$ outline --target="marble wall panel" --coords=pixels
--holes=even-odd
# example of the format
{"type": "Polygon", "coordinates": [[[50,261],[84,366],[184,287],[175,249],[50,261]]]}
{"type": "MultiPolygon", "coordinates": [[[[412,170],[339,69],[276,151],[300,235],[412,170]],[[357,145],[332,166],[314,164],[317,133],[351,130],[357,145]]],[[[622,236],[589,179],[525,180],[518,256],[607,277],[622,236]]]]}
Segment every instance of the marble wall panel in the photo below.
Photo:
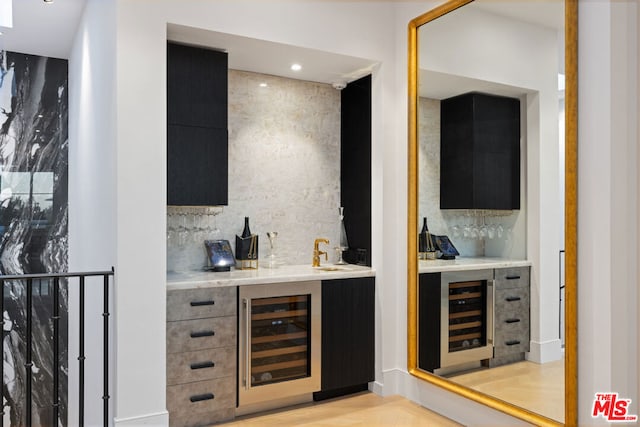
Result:
{"type": "MultiPolygon", "coordinates": [[[[311,264],[314,238],[320,237],[329,238],[331,248],[336,245],[339,237],[338,209],[340,202],[340,92],[329,85],[234,70],[229,70],[229,205],[224,207],[194,209],[184,208],[170,208],[168,215],[167,268],[172,271],[201,269],[207,262],[203,242],[206,238],[223,238],[235,245],[235,235],[242,233],[245,215],[249,217],[251,232],[259,235],[259,252],[262,260],[268,253],[266,231],[277,231],[277,253],[279,262],[286,264],[311,264]]],[[[336,260],[335,252],[331,249],[329,263],[336,260]]]]}
{"type": "MultiPolygon", "coordinates": [[[[67,272],[67,200],[68,142],[67,61],[0,50],[0,269],[2,274],[67,272]]],[[[52,403],[53,371],[57,368],[60,375],[60,418],[56,425],[67,425],[67,295],[66,284],[61,282],[60,367],[53,367],[52,338],[52,285],[49,281],[33,282],[33,365],[31,369],[33,383],[32,418],[33,425],[45,426],[53,424],[52,403]]],[[[25,426],[26,298],[26,283],[22,281],[5,282],[4,293],[3,361],[4,365],[3,391],[4,425],[25,426]]]]}

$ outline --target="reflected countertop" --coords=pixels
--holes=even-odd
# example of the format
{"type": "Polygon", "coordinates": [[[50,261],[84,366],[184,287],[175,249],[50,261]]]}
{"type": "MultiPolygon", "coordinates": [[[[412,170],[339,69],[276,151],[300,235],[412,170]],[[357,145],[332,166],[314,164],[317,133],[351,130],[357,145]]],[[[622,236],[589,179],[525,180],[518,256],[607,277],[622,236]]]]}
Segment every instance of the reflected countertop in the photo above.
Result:
{"type": "Polygon", "coordinates": [[[482,269],[508,268],[513,267],[523,267],[532,265],[531,261],[492,257],[458,257],[453,260],[443,260],[439,259],[433,260],[419,260],[418,269],[420,273],[429,273],[451,271],[458,271],[482,269]]]}
{"type": "Polygon", "coordinates": [[[226,272],[188,271],[180,272],[167,272],[167,290],[192,289],[199,288],[235,286],[317,280],[327,280],[366,277],[375,277],[375,270],[370,267],[355,265],[339,265],[325,264],[319,268],[315,268],[308,265],[285,265],[274,268],[266,268],[262,267],[250,270],[234,270],[226,272]]]}

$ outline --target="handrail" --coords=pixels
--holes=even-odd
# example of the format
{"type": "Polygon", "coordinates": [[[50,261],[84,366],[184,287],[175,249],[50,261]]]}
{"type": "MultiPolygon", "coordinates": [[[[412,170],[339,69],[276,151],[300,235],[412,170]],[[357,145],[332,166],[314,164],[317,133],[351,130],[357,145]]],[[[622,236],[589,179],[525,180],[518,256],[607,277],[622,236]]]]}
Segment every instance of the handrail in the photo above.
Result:
{"type": "MultiPolygon", "coordinates": [[[[26,426],[32,426],[32,389],[33,343],[32,332],[33,286],[34,280],[53,280],[53,297],[51,315],[53,338],[53,374],[52,416],[51,425],[58,425],[60,410],[59,381],[60,350],[59,345],[60,333],[59,322],[61,318],[60,313],[60,279],[66,279],[78,278],[80,298],[79,317],[79,354],[77,358],[79,366],[79,377],[78,381],[79,401],[78,426],[84,427],[84,407],[85,337],[85,277],[103,277],[103,310],[101,314],[103,318],[103,396],[103,423],[105,427],[109,425],[109,316],[109,287],[110,277],[116,276],[113,266],[111,270],[101,271],[33,274],[11,275],[0,275],[0,326],[5,325],[4,314],[4,308],[5,282],[18,281],[26,281],[26,335],[25,376],[25,422],[26,426]]],[[[0,427],[4,427],[4,408],[0,408],[0,427]]],[[[4,378],[4,364],[0,362],[0,378],[4,378]]],[[[67,281],[69,287],[72,281],[67,281]]]]}

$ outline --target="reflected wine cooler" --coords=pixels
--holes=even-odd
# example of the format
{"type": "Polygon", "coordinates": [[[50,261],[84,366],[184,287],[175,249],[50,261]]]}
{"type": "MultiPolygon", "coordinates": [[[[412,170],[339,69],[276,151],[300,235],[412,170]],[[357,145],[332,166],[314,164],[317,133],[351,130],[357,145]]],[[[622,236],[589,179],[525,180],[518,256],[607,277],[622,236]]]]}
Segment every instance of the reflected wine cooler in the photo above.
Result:
{"type": "Polygon", "coordinates": [[[310,400],[313,392],[320,390],[321,300],[321,282],[297,282],[272,285],[239,286],[240,315],[239,320],[239,373],[238,414],[243,414],[291,403],[293,399],[300,402],[310,400]]]}
{"type": "Polygon", "coordinates": [[[494,285],[493,270],[447,272],[441,274],[441,320],[440,367],[442,368],[474,361],[478,361],[491,358],[493,354],[493,303],[494,285]]]}

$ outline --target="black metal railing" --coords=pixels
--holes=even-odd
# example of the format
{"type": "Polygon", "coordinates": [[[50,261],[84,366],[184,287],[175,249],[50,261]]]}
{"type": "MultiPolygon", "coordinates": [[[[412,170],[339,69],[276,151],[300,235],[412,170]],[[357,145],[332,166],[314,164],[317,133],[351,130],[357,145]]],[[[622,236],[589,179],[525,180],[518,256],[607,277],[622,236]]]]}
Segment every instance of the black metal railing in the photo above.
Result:
{"type": "MultiPolygon", "coordinates": [[[[85,363],[86,359],[85,348],[85,278],[90,277],[103,277],[103,309],[101,314],[103,318],[103,396],[103,426],[109,426],[109,335],[109,285],[114,273],[113,267],[110,271],[103,271],[72,273],[35,274],[13,275],[0,275],[0,325],[4,329],[5,322],[4,315],[5,283],[25,282],[26,312],[26,321],[25,332],[26,336],[25,365],[25,426],[32,427],[32,415],[33,349],[33,339],[32,335],[33,321],[33,287],[34,281],[39,281],[42,294],[42,281],[48,280],[53,282],[52,291],[51,319],[53,339],[53,383],[51,401],[52,412],[51,426],[58,426],[60,415],[60,322],[61,318],[60,307],[60,280],[65,279],[69,288],[74,278],[78,278],[79,294],[79,327],[78,370],[78,390],[79,394],[78,411],[78,426],[83,427],[85,415],[85,363]]],[[[0,413],[0,427],[4,427],[4,405],[0,413]]],[[[0,362],[0,378],[4,378],[4,363],[0,362]]],[[[75,425],[72,421],[68,419],[67,425],[75,425]]],[[[3,383],[3,393],[6,387],[3,383]]]]}

